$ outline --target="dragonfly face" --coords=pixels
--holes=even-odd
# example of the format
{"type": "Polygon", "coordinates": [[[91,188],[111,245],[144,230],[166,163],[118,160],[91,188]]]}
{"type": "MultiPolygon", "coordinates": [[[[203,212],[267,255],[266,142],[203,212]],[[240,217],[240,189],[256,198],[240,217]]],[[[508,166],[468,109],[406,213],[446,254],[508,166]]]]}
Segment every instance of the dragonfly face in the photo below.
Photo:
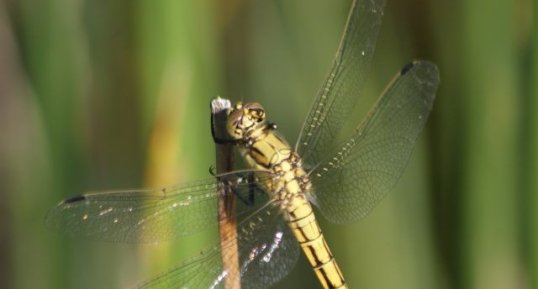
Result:
{"type": "Polygon", "coordinates": [[[236,140],[240,140],[251,136],[253,132],[265,125],[265,111],[262,106],[258,103],[253,102],[244,104],[240,103],[236,104],[228,113],[227,129],[229,134],[232,138],[236,140]]]}
{"type": "Polygon", "coordinates": [[[426,61],[414,61],[399,72],[364,119],[343,143],[334,140],[349,120],[362,89],[373,54],[383,12],[384,0],[355,0],[352,5],[345,32],[331,69],[320,89],[305,120],[295,147],[290,147],[266,121],[264,108],[258,103],[237,104],[228,114],[227,130],[254,170],[237,172],[165,189],[113,191],[88,194],[68,199],[60,203],[49,212],[46,221],[49,226],[68,235],[115,242],[134,242],[151,243],[188,236],[212,228],[216,229],[218,224],[217,205],[221,190],[232,193],[238,199],[236,211],[237,234],[200,255],[186,261],[170,271],[140,286],[139,289],[206,288],[224,288],[229,272],[224,269],[222,260],[238,258],[241,289],[264,289],[270,287],[289,273],[296,262],[301,247],[324,288],[342,288],[346,286],[341,273],[328,248],[313,214],[311,204],[316,205],[323,216],[335,223],[346,223],[363,218],[379,203],[400,177],[409,159],[417,138],[425,124],[432,107],[439,80],[438,70],[434,64],[426,61]],[[232,256],[226,251],[233,247],[238,251],[232,256]]]}

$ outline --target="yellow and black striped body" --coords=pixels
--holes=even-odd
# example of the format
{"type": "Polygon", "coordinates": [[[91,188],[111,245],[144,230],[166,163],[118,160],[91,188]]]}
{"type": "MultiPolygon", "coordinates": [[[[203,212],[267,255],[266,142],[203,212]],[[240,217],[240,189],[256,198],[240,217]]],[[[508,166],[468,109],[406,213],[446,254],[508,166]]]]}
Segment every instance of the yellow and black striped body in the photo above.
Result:
{"type": "Polygon", "coordinates": [[[269,171],[276,177],[266,181],[265,185],[268,192],[272,194],[271,198],[279,205],[282,212],[304,252],[316,275],[324,288],[347,288],[342,274],[328,246],[315,217],[307,195],[311,188],[311,184],[302,166],[300,158],[290,147],[288,143],[275,132],[274,127],[265,123],[263,108],[258,104],[239,104],[230,115],[228,129],[230,134],[242,139],[240,150],[246,160],[251,167],[258,170],[269,171]]]}

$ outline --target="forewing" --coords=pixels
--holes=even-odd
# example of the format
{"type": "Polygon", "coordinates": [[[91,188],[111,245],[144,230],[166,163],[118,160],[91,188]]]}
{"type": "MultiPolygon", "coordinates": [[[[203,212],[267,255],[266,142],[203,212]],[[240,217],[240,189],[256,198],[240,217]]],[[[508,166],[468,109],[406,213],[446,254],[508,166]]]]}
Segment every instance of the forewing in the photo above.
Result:
{"type": "Polygon", "coordinates": [[[324,158],[325,154],[333,144],[335,138],[353,110],[367,75],[374,50],[383,12],[384,0],[361,0],[353,2],[344,33],[332,67],[315,100],[302,128],[296,147],[306,165],[316,165],[324,158]]]}
{"type": "Polygon", "coordinates": [[[323,214],[330,220],[337,223],[349,222],[364,217],[385,195],[392,188],[403,172],[419,134],[423,128],[430,113],[439,81],[438,69],[434,64],[423,61],[416,61],[404,67],[384,92],[374,107],[360,125],[352,137],[335,152],[312,171],[310,175],[314,188],[313,202],[318,206],[323,214]]]}
{"type": "MultiPolygon", "coordinates": [[[[253,214],[242,214],[246,218],[241,218],[237,228],[237,239],[230,239],[223,247],[216,245],[201,255],[188,261],[152,280],[141,285],[138,289],[214,288],[225,288],[225,282],[233,275],[222,266],[222,260],[233,258],[233,249],[238,247],[239,261],[239,268],[235,268],[240,272],[241,289],[262,289],[270,287],[287,275],[296,262],[299,254],[298,244],[284,220],[280,214],[278,208],[268,203],[267,199],[260,195],[256,195],[256,203],[253,214]]],[[[245,209],[239,208],[239,213],[245,209]]],[[[251,207],[248,212],[253,212],[251,207]]]]}
{"type": "MultiPolygon", "coordinates": [[[[212,227],[216,228],[218,220],[217,213],[218,186],[215,177],[167,189],[113,191],[80,195],[63,201],[48,212],[45,223],[50,227],[69,236],[114,242],[128,242],[155,243],[193,234],[212,227]]],[[[252,178],[245,177],[245,173],[237,173],[219,179],[223,186],[232,187],[231,191],[239,195],[246,194],[255,187],[257,180],[252,178]]]]}

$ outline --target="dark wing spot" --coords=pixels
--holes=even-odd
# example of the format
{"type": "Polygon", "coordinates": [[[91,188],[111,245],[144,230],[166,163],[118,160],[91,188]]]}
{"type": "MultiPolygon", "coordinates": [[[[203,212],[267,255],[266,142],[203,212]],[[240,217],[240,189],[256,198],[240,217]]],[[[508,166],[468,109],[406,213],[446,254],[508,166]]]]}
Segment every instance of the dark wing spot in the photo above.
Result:
{"type": "Polygon", "coordinates": [[[401,75],[403,76],[404,75],[408,72],[415,66],[415,62],[412,62],[407,64],[401,69],[400,74],[401,75]]]}
{"type": "Polygon", "coordinates": [[[78,195],[80,196],[75,196],[67,199],[62,203],[67,204],[78,202],[86,199],[87,198],[83,195],[78,195]]]}

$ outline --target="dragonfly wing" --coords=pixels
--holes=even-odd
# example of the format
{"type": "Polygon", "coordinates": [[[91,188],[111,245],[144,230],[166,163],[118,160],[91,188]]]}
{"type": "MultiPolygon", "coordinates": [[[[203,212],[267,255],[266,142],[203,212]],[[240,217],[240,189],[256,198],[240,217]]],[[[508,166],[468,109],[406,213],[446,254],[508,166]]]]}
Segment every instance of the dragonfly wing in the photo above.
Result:
{"type": "MultiPolygon", "coordinates": [[[[186,261],[177,267],[160,275],[149,281],[141,284],[136,289],[159,289],[206,288],[210,288],[214,280],[218,280],[218,276],[222,275],[220,250],[218,247],[214,247],[186,261]]],[[[218,286],[214,286],[213,288],[222,288],[218,286]]]]}
{"type": "Polygon", "coordinates": [[[363,218],[378,203],[393,186],[401,175],[407,163],[418,136],[424,125],[431,110],[439,80],[438,70],[434,64],[423,61],[415,61],[404,68],[389,85],[376,104],[359,126],[353,136],[333,154],[313,170],[310,175],[314,188],[313,201],[328,219],[337,223],[343,223],[363,218]]]}
{"type": "Polygon", "coordinates": [[[383,14],[384,0],[359,0],[354,1],[341,42],[329,74],[322,86],[304,123],[296,145],[296,149],[302,157],[306,165],[316,165],[324,158],[325,154],[334,143],[335,138],[353,110],[368,72],[383,14]]]}
{"type": "Polygon", "coordinates": [[[143,190],[113,191],[98,193],[90,193],[64,200],[51,210],[46,217],[46,223],[54,229],[70,236],[115,242],[136,242],[149,243],[167,240],[195,233],[217,223],[216,206],[217,195],[216,190],[217,185],[214,178],[170,189],[154,190],[143,190]]]}
{"type": "MultiPolygon", "coordinates": [[[[114,191],[86,194],[66,199],[48,212],[45,223],[53,229],[71,236],[104,241],[134,243],[132,242],[151,243],[169,240],[184,236],[190,235],[217,225],[218,220],[217,213],[218,186],[215,177],[167,189],[114,191]]],[[[228,186],[233,186],[233,191],[239,194],[246,194],[252,190],[254,179],[244,177],[245,173],[228,175],[225,180],[221,178],[221,184],[228,186]]]]}
{"type": "Polygon", "coordinates": [[[287,224],[279,213],[278,208],[264,201],[267,206],[256,205],[256,211],[240,221],[237,228],[237,239],[231,239],[223,246],[224,250],[218,244],[201,255],[190,260],[152,280],[141,285],[139,289],[205,288],[225,288],[225,283],[232,274],[224,269],[222,260],[233,258],[233,249],[238,247],[239,263],[239,268],[235,268],[240,272],[241,288],[248,289],[262,289],[270,287],[287,275],[296,262],[300,253],[298,245],[287,224]]]}
{"type": "Polygon", "coordinates": [[[300,251],[298,243],[284,219],[277,208],[266,209],[249,221],[243,224],[239,230],[239,246],[241,270],[241,287],[247,289],[261,289],[268,288],[279,281],[287,275],[296,264],[300,251]],[[261,227],[253,230],[249,227],[254,223],[261,227]]]}

